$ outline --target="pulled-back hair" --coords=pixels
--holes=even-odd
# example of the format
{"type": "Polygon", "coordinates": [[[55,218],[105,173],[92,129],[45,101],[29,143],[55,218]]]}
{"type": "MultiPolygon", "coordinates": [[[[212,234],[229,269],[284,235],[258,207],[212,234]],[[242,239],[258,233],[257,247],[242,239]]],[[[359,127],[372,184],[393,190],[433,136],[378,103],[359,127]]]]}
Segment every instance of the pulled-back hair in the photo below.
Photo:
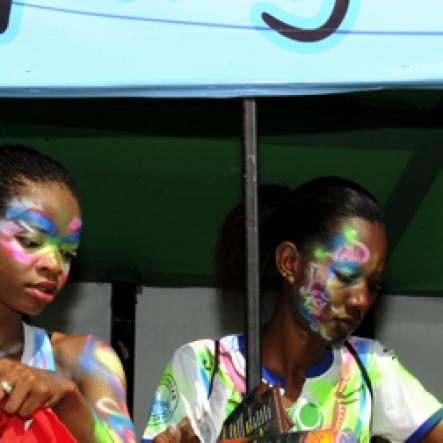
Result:
{"type": "Polygon", "coordinates": [[[78,196],[72,179],[65,167],[55,160],[27,146],[15,144],[0,145],[0,215],[4,214],[6,203],[17,194],[24,185],[26,180],[34,182],[56,182],[65,185],[73,194],[78,200],[78,196]]]}
{"type": "MultiPolygon", "coordinates": [[[[340,220],[349,217],[359,217],[375,223],[384,224],[383,211],[376,199],[365,189],[356,183],[340,177],[321,177],[305,183],[292,191],[286,187],[278,185],[263,185],[259,187],[260,268],[262,290],[279,290],[281,283],[281,277],[275,266],[275,250],[284,240],[293,242],[301,254],[305,254],[314,243],[326,243],[340,220]]],[[[220,231],[215,256],[217,285],[224,289],[243,290],[245,279],[245,220],[242,202],[233,209],[224,222],[220,231]]]]}

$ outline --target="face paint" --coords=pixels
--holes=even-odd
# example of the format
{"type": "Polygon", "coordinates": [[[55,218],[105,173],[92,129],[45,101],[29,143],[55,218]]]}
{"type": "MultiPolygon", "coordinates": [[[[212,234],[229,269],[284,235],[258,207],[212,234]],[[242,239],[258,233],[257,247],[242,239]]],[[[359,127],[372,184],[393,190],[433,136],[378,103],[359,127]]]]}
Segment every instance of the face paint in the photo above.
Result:
{"type": "MultiPolygon", "coordinates": [[[[299,311],[307,322],[311,330],[317,333],[328,342],[334,338],[330,335],[333,331],[331,315],[343,312],[344,295],[341,295],[345,289],[360,281],[363,277],[363,269],[371,260],[371,252],[366,244],[361,241],[359,229],[351,224],[343,226],[340,232],[332,238],[329,247],[320,246],[315,248],[311,255],[314,259],[307,261],[304,284],[299,289],[300,296],[299,311]]],[[[383,260],[379,258],[376,262],[383,260]]]]}
{"type": "Polygon", "coordinates": [[[80,238],[81,221],[77,216],[70,222],[68,228],[69,234],[63,236],[59,235],[54,221],[36,204],[28,200],[18,200],[14,199],[7,207],[4,218],[0,224],[0,240],[4,249],[14,259],[24,265],[34,265],[43,259],[60,262],[62,268],[61,285],[65,283],[69,272],[71,259],[76,253],[80,238]]]}
{"type": "Polygon", "coordinates": [[[326,292],[324,284],[325,279],[325,275],[327,275],[327,267],[317,263],[308,263],[307,278],[308,283],[307,287],[300,287],[300,293],[304,302],[300,306],[300,312],[308,322],[309,326],[313,331],[318,332],[326,339],[329,340],[330,338],[320,320],[321,316],[329,302],[329,298],[326,292]]]}
{"type": "Polygon", "coordinates": [[[80,208],[76,198],[68,187],[57,182],[34,182],[27,180],[19,187],[19,194],[8,202],[0,218],[0,305],[12,311],[32,316],[39,314],[48,303],[52,302],[66,282],[69,272],[71,259],[76,253],[80,236],[80,208]]]}

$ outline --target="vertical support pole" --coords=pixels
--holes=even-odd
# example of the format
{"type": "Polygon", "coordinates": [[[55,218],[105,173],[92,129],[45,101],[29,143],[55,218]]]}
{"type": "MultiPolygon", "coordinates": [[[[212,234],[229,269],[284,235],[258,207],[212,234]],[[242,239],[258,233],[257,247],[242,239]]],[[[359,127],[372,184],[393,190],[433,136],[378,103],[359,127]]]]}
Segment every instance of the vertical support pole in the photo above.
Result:
{"type": "Polygon", "coordinates": [[[258,184],[257,151],[257,107],[255,98],[244,98],[243,103],[243,140],[244,162],[244,193],[246,229],[246,304],[246,329],[245,333],[246,343],[246,371],[247,391],[249,392],[260,384],[261,378],[260,301],[259,255],[258,184]]]}
{"type": "Polygon", "coordinates": [[[111,345],[117,353],[121,360],[125,371],[127,382],[127,399],[128,407],[131,417],[133,410],[134,388],[134,371],[135,349],[135,309],[137,293],[137,286],[135,283],[121,282],[113,282],[111,296],[111,313],[112,317],[111,332],[111,345]]]}

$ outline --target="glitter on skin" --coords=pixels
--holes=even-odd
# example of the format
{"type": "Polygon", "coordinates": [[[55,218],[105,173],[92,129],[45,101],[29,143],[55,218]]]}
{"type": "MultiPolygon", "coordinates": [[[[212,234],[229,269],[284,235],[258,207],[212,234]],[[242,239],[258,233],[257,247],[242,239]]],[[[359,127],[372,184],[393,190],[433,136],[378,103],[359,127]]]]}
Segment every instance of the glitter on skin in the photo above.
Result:
{"type": "Polygon", "coordinates": [[[328,334],[326,328],[322,323],[322,318],[329,306],[333,313],[337,309],[331,301],[331,292],[337,279],[336,273],[339,272],[348,277],[358,274],[360,267],[370,259],[370,254],[368,248],[363,243],[358,240],[358,231],[353,227],[348,226],[343,228],[342,232],[333,239],[333,244],[332,251],[329,251],[323,247],[316,247],[313,251],[313,256],[316,261],[309,263],[306,271],[306,275],[308,284],[301,287],[299,291],[302,297],[302,301],[299,306],[300,312],[307,321],[311,330],[318,333],[327,341],[332,340],[328,334]]]}

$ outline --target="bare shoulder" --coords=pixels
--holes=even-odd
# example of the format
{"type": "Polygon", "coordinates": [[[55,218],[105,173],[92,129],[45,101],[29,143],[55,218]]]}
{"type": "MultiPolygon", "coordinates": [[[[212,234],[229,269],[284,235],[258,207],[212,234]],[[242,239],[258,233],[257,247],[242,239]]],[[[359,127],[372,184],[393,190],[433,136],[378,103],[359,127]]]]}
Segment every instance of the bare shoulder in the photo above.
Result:
{"type": "Polygon", "coordinates": [[[79,367],[85,359],[91,358],[98,343],[100,343],[98,339],[92,334],[76,335],[71,335],[58,332],[54,332],[51,338],[51,342],[56,362],[62,369],[70,371],[70,372],[79,367]]]}
{"type": "Polygon", "coordinates": [[[60,332],[53,332],[51,338],[51,342],[55,355],[75,354],[79,355],[88,344],[92,341],[97,342],[97,338],[91,334],[77,335],[71,335],[60,332]]]}
{"type": "Polygon", "coordinates": [[[55,359],[60,368],[72,374],[77,374],[84,373],[100,375],[111,372],[123,380],[125,380],[124,372],[119,358],[111,346],[100,340],[92,334],[78,335],[70,335],[58,332],[54,332],[51,338],[55,359]]]}

